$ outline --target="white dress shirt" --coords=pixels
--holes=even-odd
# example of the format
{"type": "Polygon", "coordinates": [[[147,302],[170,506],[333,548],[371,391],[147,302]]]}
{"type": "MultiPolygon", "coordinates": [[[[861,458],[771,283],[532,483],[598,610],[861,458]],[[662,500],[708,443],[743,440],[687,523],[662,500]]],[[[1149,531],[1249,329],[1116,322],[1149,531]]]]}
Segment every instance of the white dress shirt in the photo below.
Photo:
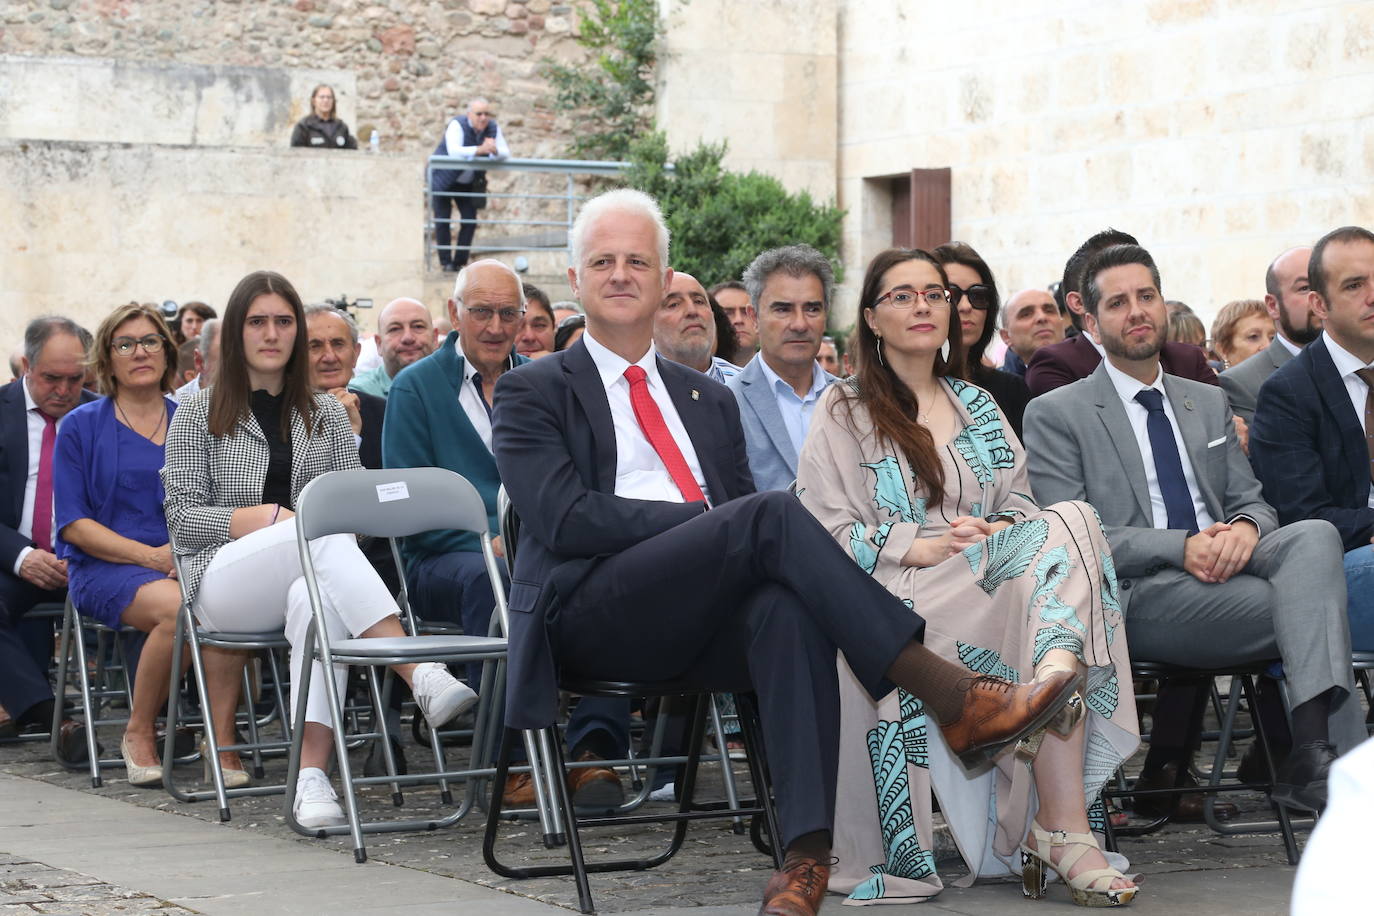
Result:
{"type": "MultiPolygon", "coordinates": [[[[582,339],[599,373],[607,394],[616,440],[616,459],[615,496],[680,503],[685,501],[664,463],[647,438],[637,420],[630,399],[629,381],[623,375],[631,363],[597,342],[588,330],[584,332],[582,339]]],[[[691,472],[709,502],[712,496],[708,491],[697,454],[658,370],[656,350],[651,343],[645,355],[635,363],[645,371],[648,389],[691,472]]]]}
{"type": "MultiPolygon", "coordinates": [[[[33,516],[42,444],[42,438],[46,423],[29,391],[26,376],[22,385],[25,397],[28,446],[28,461],[27,474],[18,533],[27,538],[32,538],[33,516]]],[[[17,576],[25,558],[35,547],[24,547],[19,551],[12,572],[17,576]]],[[[66,416],[58,420],[58,431],[66,416]]],[[[56,535],[55,524],[49,529],[56,535]]]]}
{"type": "Polygon", "coordinates": [[[187,399],[201,390],[201,376],[198,374],[192,379],[176,389],[171,396],[172,400],[179,403],[187,399]]]}
{"type": "MultiPolygon", "coordinates": [[[[1369,387],[1355,372],[1370,366],[1342,347],[1330,336],[1322,332],[1329,353],[1337,371],[1342,380],[1361,428],[1367,436],[1369,432],[1365,427],[1366,404],[1369,387]]],[[[1374,487],[1372,486],[1367,504],[1374,509],[1374,487]]]]}
{"type": "Polygon", "coordinates": [[[798,455],[806,438],[812,413],[820,397],[828,386],[826,373],[817,362],[813,361],[811,386],[804,398],[798,396],[790,384],[782,379],[769,365],[766,359],[759,358],[760,367],[769,384],[790,439],[798,455]]]}
{"type": "MultiPolygon", "coordinates": [[[[446,129],[445,140],[446,148],[449,156],[475,157],[478,145],[463,146],[463,129],[457,118],[453,118],[446,129]]],[[[495,136],[496,154],[490,158],[503,159],[510,157],[510,149],[498,123],[495,136]]]]}
{"type": "Polygon", "coordinates": [[[1145,385],[1116,368],[1109,359],[1104,361],[1108,374],[1122,402],[1136,439],[1144,466],[1147,486],[1150,497],[1154,527],[1162,529],[1168,528],[1168,515],[1160,487],[1147,427],[1149,411],[1135,399],[1140,390],[1151,389],[1159,391],[1163,398],[1163,409],[1170,422],[1199,528],[1204,530],[1214,523],[1200,491],[1195,473],[1173,409],[1162,382],[1163,376],[1162,367],[1157,366],[1156,376],[1151,384],[1145,385]]]}
{"type": "Polygon", "coordinates": [[[459,403],[474,429],[487,447],[488,451],[492,451],[492,430],[491,419],[484,404],[483,395],[472,380],[476,371],[471,361],[466,358],[460,346],[461,340],[456,338],[453,344],[458,357],[463,361],[463,379],[459,389],[459,403]]]}

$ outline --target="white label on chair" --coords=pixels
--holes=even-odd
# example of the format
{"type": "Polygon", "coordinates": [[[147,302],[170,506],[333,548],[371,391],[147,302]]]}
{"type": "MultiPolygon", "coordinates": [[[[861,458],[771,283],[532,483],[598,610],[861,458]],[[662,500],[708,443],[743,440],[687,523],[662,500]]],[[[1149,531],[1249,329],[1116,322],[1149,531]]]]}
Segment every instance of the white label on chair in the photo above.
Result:
{"type": "Polygon", "coordinates": [[[376,489],[379,502],[384,502],[408,499],[409,496],[407,484],[403,481],[393,483],[383,484],[376,485],[376,489]]]}

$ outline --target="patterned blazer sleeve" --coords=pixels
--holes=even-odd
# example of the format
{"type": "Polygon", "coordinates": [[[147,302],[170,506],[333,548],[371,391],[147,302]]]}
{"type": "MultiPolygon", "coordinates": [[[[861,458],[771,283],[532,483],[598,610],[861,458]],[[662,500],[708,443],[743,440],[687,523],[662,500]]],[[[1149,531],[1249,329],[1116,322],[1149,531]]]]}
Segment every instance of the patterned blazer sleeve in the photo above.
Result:
{"type": "Polygon", "coordinates": [[[179,552],[184,554],[218,546],[228,541],[233,508],[215,505],[212,478],[223,470],[212,466],[212,443],[208,428],[209,390],[202,390],[181,405],[174,415],[168,431],[165,447],[165,463],[161,472],[165,493],[165,510],[169,532],[179,552]]]}
{"type": "Polygon", "coordinates": [[[349,422],[346,411],[333,396],[316,394],[316,406],[323,409],[323,427],[329,442],[331,461],[330,470],[353,470],[362,468],[357,439],[349,422]]]}

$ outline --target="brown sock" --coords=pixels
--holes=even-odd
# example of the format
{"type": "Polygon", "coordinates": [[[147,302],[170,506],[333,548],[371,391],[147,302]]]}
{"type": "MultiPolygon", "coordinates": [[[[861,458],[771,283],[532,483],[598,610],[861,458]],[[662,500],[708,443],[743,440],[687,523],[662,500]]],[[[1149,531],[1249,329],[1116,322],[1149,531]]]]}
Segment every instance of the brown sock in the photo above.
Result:
{"type": "Polygon", "coordinates": [[[831,839],[829,831],[817,830],[800,836],[793,840],[788,846],[785,852],[783,867],[784,871],[796,866],[802,860],[806,858],[812,858],[824,863],[829,861],[831,853],[831,839]]]}
{"type": "Polygon", "coordinates": [[[941,725],[953,722],[962,715],[966,690],[972,674],[969,670],[945,659],[913,640],[901,650],[886,673],[887,678],[922,701],[941,725]]]}

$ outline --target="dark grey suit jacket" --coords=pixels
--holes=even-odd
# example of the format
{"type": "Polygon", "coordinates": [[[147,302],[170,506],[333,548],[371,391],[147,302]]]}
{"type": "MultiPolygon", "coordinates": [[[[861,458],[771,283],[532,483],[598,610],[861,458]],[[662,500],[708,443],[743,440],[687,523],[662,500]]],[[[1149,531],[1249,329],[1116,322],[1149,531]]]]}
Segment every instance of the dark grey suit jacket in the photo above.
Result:
{"type": "Polygon", "coordinates": [[[1236,366],[1220,373],[1219,384],[1225,392],[1232,412],[1249,423],[1253,421],[1259,389],[1273,372],[1293,358],[1291,353],[1276,336],[1268,347],[1236,366]]]}
{"type": "MultiPolygon", "coordinates": [[[[1032,400],[1025,415],[1025,439],[1029,473],[1036,502],[1045,506],[1065,500],[1086,500],[1099,512],[1111,546],[1117,574],[1123,578],[1149,575],[1167,566],[1182,567],[1187,531],[1155,528],[1142,457],[1130,420],[1104,365],[1088,377],[1032,400]]],[[[1256,521],[1262,536],[1278,528],[1276,513],[1262,498],[1261,489],[1240,446],[1223,393],[1217,387],[1165,374],[1164,387],[1175,414],[1205,504],[1214,519],[1226,522],[1242,514],[1256,521]]],[[[1128,594],[1122,591],[1123,609],[1128,594]]]]}

